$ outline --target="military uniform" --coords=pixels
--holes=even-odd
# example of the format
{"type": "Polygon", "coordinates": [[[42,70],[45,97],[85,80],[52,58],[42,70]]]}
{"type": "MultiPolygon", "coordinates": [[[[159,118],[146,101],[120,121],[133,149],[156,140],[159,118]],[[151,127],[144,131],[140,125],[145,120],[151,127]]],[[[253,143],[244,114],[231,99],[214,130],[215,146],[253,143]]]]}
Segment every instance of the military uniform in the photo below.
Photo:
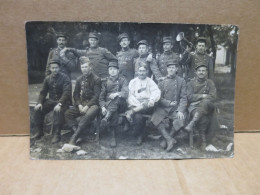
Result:
{"type": "Polygon", "coordinates": [[[71,101],[71,93],[72,89],[70,80],[68,76],[62,73],[57,73],[57,75],[53,76],[54,75],[50,75],[46,77],[43,83],[43,87],[40,93],[37,104],[42,104],[42,110],[37,110],[35,113],[34,119],[35,125],[38,131],[40,131],[40,134],[43,134],[43,126],[44,116],[51,111],[52,111],[55,106],[60,103],[61,104],[61,108],[60,112],[54,112],[53,117],[53,134],[57,136],[60,136],[60,130],[62,126],[63,118],[64,111],[67,109],[71,101]],[[49,94],[49,99],[46,99],[47,94],[49,94]]]}

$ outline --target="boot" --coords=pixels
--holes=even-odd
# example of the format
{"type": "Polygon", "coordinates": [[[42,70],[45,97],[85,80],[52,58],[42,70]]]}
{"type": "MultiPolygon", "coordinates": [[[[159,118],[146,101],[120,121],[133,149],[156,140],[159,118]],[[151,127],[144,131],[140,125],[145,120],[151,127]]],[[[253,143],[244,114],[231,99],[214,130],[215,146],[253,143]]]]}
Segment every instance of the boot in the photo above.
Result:
{"type": "Polygon", "coordinates": [[[193,128],[197,121],[199,121],[200,117],[201,117],[199,112],[195,112],[195,113],[192,119],[189,124],[185,127],[185,131],[186,130],[189,132],[193,130],[193,128]]]}
{"type": "Polygon", "coordinates": [[[132,116],[133,114],[133,110],[129,110],[125,113],[126,115],[125,116],[129,123],[132,124],[133,124],[133,120],[132,116]]]}
{"type": "Polygon", "coordinates": [[[113,148],[117,146],[115,135],[115,128],[112,128],[112,137],[110,145],[111,148],[113,148]]]}
{"type": "Polygon", "coordinates": [[[139,135],[137,139],[137,143],[136,141],[137,145],[141,145],[143,141],[143,135],[139,135]]]}
{"type": "Polygon", "coordinates": [[[81,129],[78,127],[76,131],[72,136],[69,142],[69,144],[74,145],[76,145],[76,141],[78,140],[80,132],[81,132],[81,129]]]}
{"type": "Polygon", "coordinates": [[[201,139],[201,144],[200,149],[204,151],[206,148],[206,139],[204,131],[203,134],[201,131],[200,135],[201,139]]]}
{"type": "Polygon", "coordinates": [[[35,127],[36,131],[35,135],[30,137],[32,138],[30,139],[39,139],[43,136],[44,136],[43,132],[43,128],[38,126],[39,127],[35,127]]]}
{"type": "Polygon", "coordinates": [[[167,145],[167,143],[165,139],[164,139],[160,142],[160,146],[164,149],[166,149],[167,145]]]}
{"type": "Polygon", "coordinates": [[[53,139],[52,137],[51,143],[54,143],[52,144],[59,142],[61,140],[60,129],[59,125],[53,125],[53,139]]]}
{"type": "Polygon", "coordinates": [[[168,132],[167,132],[165,128],[161,127],[160,129],[159,127],[159,130],[165,139],[167,144],[167,146],[166,151],[169,152],[173,147],[176,142],[176,140],[170,136],[168,132]]]}
{"type": "Polygon", "coordinates": [[[111,111],[108,111],[104,118],[101,120],[101,122],[100,126],[102,130],[105,129],[106,126],[107,128],[108,122],[112,114],[111,111]]]}

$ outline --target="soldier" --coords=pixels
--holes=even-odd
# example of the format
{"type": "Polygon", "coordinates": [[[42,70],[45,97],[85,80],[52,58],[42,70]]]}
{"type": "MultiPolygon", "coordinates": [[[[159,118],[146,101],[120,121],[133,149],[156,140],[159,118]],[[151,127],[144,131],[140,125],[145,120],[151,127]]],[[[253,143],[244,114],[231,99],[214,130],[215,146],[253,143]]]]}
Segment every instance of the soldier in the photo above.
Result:
{"type": "Polygon", "coordinates": [[[127,33],[123,33],[118,36],[119,43],[121,47],[121,52],[120,50],[117,54],[119,69],[119,75],[124,76],[128,81],[128,82],[134,78],[135,70],[134,63],[134,59],[138,57],[139,55],[138,51],[135,49],[129,48],[130,42],[130,41],[129,37],[127,33]]]}
{"type": "MultiPolygon", "coordinates": [[[[177,63],[179,63],[179,57],[176,53],[172,51],[173,47],[173,42],[172,37],[163,37],[163,53],[158,56],[156,62],[157,60],[158,68],[159,66],[160,74],[159,72],[160,77],[166,77],[167,75],[167,67],[166,63],[170,61],[177,61],[177,63]]],[[[178,64],[178,76],[183,77],[183,73],[181,68],[178,64]]]]}
{"type": "Polygon", "coordinates": [[[144,66],[146,66],[148,69],[147,76],[150,77],[151,77],[152,73],[154,75],[157,81],[161,78],[161,74],[157,65],[155,59],[153,59],[151,54],[149,54],[149,46],[147,41],[146,40],[142,40],[137,43],[138,49],[139,57],[134,60],[135,68],[135,77],[138,76],[139,67],[144,66]]]}
{"type": "Polygon", "coordinates": [[[129,122],[134,125],[135,130],[138,135],[137,144],[139,145],[142,143],[144,135],[145,121],[142,116],[142,114],[150,114],[154,107],[155,103],[159,101],[161,95],[161,91],[160,90],[154,81],[148,77],[147,76],[148,69],[147,65],[142,65],[138,68],[137,73],[138,77],[137,77],[130,81],[129,86],[129,92],[128,101],[127,99],[129,109],[126,113],[126,117],[129,122]]]}
{"type": "Polygon", "coordinates": [[[177,75],[178,67],[178,63],[175,58],[175,61],[165,62],[167,69],[167,77],[163,81],[159,82],[159,88],[161,91],[161,97],[155,110],[151,118],[151,121],[154,125],[161,133],[165,140],[161,143],[161,147],[166,148],[167,153],[171,150],[176,142],[176,140],[172,138],[172,135],[183,127],[184,127],[184,121],[186,113],[187,101],[186,88],[186,84],[185,80],[177,75]],[[172,130],[169,134],[166,129],[167,123],[169,120],[164,119],[169,119],[174,122],[172,124],[172,130]]]}
{"type": "Polygon", "coordinates": [[[90,126],[91,122],[95,119],[99,111],[98,102],[101,86],[101,81],[99,77],[93,73],[92,69],[92,65],[90,62],[89,58],[85,57],[81,57],[80,59],[82,75],[76,81],[75,88],[73,93],[74,103],[74,107],[68,109],[65,113],[65,119],[67,124],[74,132],[74,133],[69,142],[70,144],[75,145],[77,140],[79,137],[81,132],[90,126]],[[79,123],[74,119],[81,116],[79,123]]]}
{"type": "Polygon", "coordinates": [[[215,109],[214,102],[216,98],[216,90],[215,85],[213,81],[209,79],[207,79],[208,73],[206,64],[200,63],[201,64],[197,64],[196,69],[195,67],[197,77],[191,80],[187,85],[187,96],[189,105],[188,107],[188,111],[190,115],[191,120],[187,126],[184,128],[189,132],[193,130],[195,125],[199,131],[200,138],[201,144],[201,149],[205,150],[206,144],[206,138],[205,133],[209,124],[210,120],[209,119],[215,109]]]}
{"type": "Polygon", "coordinates": [[[104,48],[98,46],[99,42],[99,37],[98,33],[89,33],[89,37],[88,39],[90,46],[90,48],[88,48],[85,50],[79,50],[72,48],[66,48],[61,51],[61,55],[64,56],[66,56],[68,51],[72,52],[79,57],[81,56],[85,56],[89,58],[92,65],[92,69],[94,74],[95,74],[102,79],[104,79],[108,77],[109,76],[108,71],[108,63],[111,61],[117,61],[117,59],[111,52],[104,48]]]}
{"type": "Polygon", "coordinates": [[[124,105],[126,99],[128,95],[128,84],[127,80],[123,77],[119,76],[119,68],[117,62],[110,62],[108,66],[109,68],[109,74],[110,76],[104,81],[103,81],[100,95],[99,100],[99,104],[102,112],[103,118],[101,121],[101,128],[107,127],[108,125],[112,133],[112,139],[110,145],[112,147],[116,147],[115,131],[118,123],[118,117],[119,107],[124,105]]]}
{"type": "Polygon", "coordinates": [[[57,36],[57,43],[58,47],[50,50],[48,58],[46,67],[45,76],[47,76],[51,74],[50,67],[49,69],[50,60],[54,59],[58,59],[59,60],[61,65],[60,68],[60,72],[64,73],[65,74],[70,78],[71,74],[71,71],[75,69],[77,63],[76,58],[74,54],[70,52],[65,56],[61,56],[60,53],[61,50],[65,48],[66,48],[67,42],[67,36],[63,33],[57,33],[56,38],[57,36]]]}
{"type": "Polygon", "coordinates": [[[37,133],[31,139],[37,139],[41,138],[44,134],[43,133],[43,128],[44,116],[48,113],[53,110],[54,111],[53,116],[53,123],[52,132],[53,134],[52,143],[60,142],[60,132],[62,125],[64,112],[68,107],[71,101],[71,91],[72,89],[70,80],[68,76],[60,72],[59,71],[61,66],[59,60],[51,60],[49,63],[49,67],[52,75],[49,75],[45,78],[42,89],[39,96],[37,105],[35,107],[35,114],[34,119],[37,133]],[[45,98],[49,92],[49,99],[45,98]]]}
{"type": "Polygon", "coordinates": [[[212,57],[208,56],[206,53],[207,39],[204,37],[200,37],[197,39],[196,46],[196,50],[194,54],[193,54],[189,52],[190,48],[188,46],[184,53],[182,58],[180,59],[180,63],[186,66],[186,80],[189,80],[196,77],[196,69],[195,71],[196,64],[204,63],[207,67],[208,73],[207,78],[208,78],[214,81],[214,72],[213,61],[212,57]]]}

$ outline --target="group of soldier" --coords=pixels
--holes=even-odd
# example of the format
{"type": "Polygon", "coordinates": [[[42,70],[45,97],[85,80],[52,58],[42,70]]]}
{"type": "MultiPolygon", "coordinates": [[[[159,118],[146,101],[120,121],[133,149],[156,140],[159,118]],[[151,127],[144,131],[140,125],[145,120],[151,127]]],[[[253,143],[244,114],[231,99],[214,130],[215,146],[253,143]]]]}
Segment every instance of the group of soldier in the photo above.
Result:
{"type": "Polygon", "coordinates": [[[99,46],[100,34],[93,32],[88,35],[89,47],[84,50],[66,47],[68,37],[63,33],[56,34],[58,47],[50,51],[46,68],[46,76],[35,109],[34,121],[36,133],[31,139],[40,139],[43,135],[43,122],[46,114],[53,110],[52,143],[58,143],[61,139],[61,129],[64,123],[74,132],[68,143],[75,145],[82,139],[82,133],[89,130],[91,124],[96,118],[100,118],[100,129],[109,129],[112,135],[110,142],[110,147],[116,147],[116,129],[120,116],[125,130],[131,129],[135,132],[139,146],[144,140],[146,120],[148,115],[152,125],[159,131],[163,138],[160,144],[168,153],[176,143],[175,135],[182,129],[188,132],[193,131],[195,127],[199,131],[200,147],[203,151],[206,146],[206,131],[210,122],[209,117],[215,110],[214,102],[216,98],[216,90],[214,82],[213,60],[205,52],[207,45],[207,39],[202,37],[197,38],[195,54],[191,52],[189,46],[181,56],[172,51],[173,45],[173,37],[162,37],[163,53],[155,59],[149,52],[149,45],[146,40],[142,40],[137,43],[137,49],[129,48],[130,40],[128,33],[119,34],[118,39],[121,49],[116,56],[106,49],[99,46]],[[75,88],[73,92],[73,107],[72,105],[72,95],[71,72],[75,67],[79,58],[82,74],[76,80],[75,88]]]}

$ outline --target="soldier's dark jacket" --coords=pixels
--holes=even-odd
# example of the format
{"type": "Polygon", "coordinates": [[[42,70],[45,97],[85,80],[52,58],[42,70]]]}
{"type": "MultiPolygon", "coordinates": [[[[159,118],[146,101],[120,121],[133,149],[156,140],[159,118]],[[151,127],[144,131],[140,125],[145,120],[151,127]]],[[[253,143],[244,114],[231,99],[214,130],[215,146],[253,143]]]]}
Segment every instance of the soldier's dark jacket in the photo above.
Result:
{"type": "Polygon", "coordinates": [[[154,58],[153,58],[151,62],[149,62],[148,63],[147,58],[149,54],[148,52],[148,54],[140,56],[134,60],[135,68],[135,77],[137,76],[137,72],[140,66],[142,66],[142,64],[146,65],[148,68],[148,75],[146,76],[150,77],[153,74],[157,80],[161,77],[161,74],[156,62],[154,58]]]}
{"type": "MultiPolygon", "coordinates": [[[[158,67],[160,71],[160,73],[159,73],[161,77],[166,77],[167,75],[167,65],[166,67],[167,62],[175,61],[179,62],[179,56],[175,53],[171,51],[172,52],[165,52],[161,54],[157,57],[156,61],[158,65],[158,67]]],[[[178,75],[181,77],[183,77],[181,68],[182,67],[178,66],[178,75]]]]}
{"type": "Polygon", "coordinates": [[[161,97],[152,116],[151,120],[154,125],[157,126],[165,117],[174,118],[175,113],[173,112],[178,111],[184,113],[185,113],[187,106],[187,96],[186,92],[187,88],[186,87],[186,83],[184,79],[176,75],[175,77],[171,77],[167,76],[163,81],[159,82],[158,86],[161,91],[161,97]],[[177,102],[176,106],[172,107],[170,105],[171,101],[172,103],[173,101],[177,102]]]}
{"type": "Polygon", "coordinates": [[[38,99],[38,103],[43,104],[44,101],[48,93],[49,93],[49,99],[56,101],[62,104],[62,105],[67,104],[67,105],[70,104],[71,100],[71,96],[72,90],[71,82],[68,76],[64,74],[59,72],[56,76],[50,75],[45,78],[43,83],[43,87],[41,91],[38,99]]]}
{"type": "Polygon", "coordinates": [[[202,95],[204,94],[208,94],[209,96],[210,97],[206,99],[213,103],[216,99],[216,89],[215,85],[213,81],[209,79],[205,79],[204,81],[199,80],[198,78],[193,78],[187,85],[187,96],[189,105],[188,109],[190,113],[191,112],[201,104],[199,103],[203,100],[202,95]]]}
{"type": "Polygon", "coordinates": [[[105,48],[99,47],[95,48],[88,48],[85,50],[81,50],[70,48],[69,50],[79,57],[81,56],[85,56],[89,58],[91,63],[92,63],[93,72],[99,77],[102,79],[107,77],[109,76],[108,71],[108,65],[110,61],[117,61],[117,58],[109,51],[105,48]]]}
{"type": "Polygon", "coordinates": [[[71,71],[72,71],[76,68],[77,62],[76,57],[73,53],[69,52],[67,52],[66,56],[62,57],[61,58],[60,53],[61,49],[59,48],[55,48],[50,50],[47,62],[45,74],[46,76],[51,74],[51,71],[48,69],[50,68],[49,64],[50,60],[51,60],[55,59],[60,61],[61,65],[60,68],[60,72],[64,73],[65,74],[70,77],[71,71]]]}
{"type": "Polygon", "coordinates": [[[119,51],[117,54],[119,69],[119,75],[123,76],[129,81],[134,78],[135,71],[134,60],[136,58],[139,56],[138,51],[135,49],[133,49],[129,48],[129,49],[124,51],[124,50],[119,51]]]}
{"type": "Polygon", "coordinates": [[[196,73],[195,75],[196,69],[195,71],[196,64],[203,64],[207,65],[208,73],[208,78],[212,80],[214,80],[214,75],[213,58],[206,54],[201,54],[197,52],[193,53],[185,52],[180,60],[180,64],[187,66],[187,77],[190,79],[192,79],[196,77],[196,73]]]}
{"type": "MultiPolygon", "coordinates": [[[[115,93],[119,92],[119,97],[126,99],[128,96],[128,81],[123,77],[119,77],[116,79],[115,80],[110,77],[109,77],[104,81],[102,82],[102,86],[100,95],[99,99],[99,103],[100,107],[106,107],[107,109],[108,104],[111,104],[112,99],[109,98],[109,95],[113,94],[111,93],[115,93]]],[[[117,108],[118,105],[114,105],[109,106],[112,107],[117,108]]],[[[115,103],[117,103],[116,101],[115,103]]]]}
{"type": "Polygon", "coordinates": [[[93,73],[92,73],[88,75],[83,75],[79,77],[76,81],[75,87],[73,95],[74,101],[74,105],[76,106],[80,105],[80,104],[84,106],[88,105],[89,107],[93,105],[98,105],[98,100],[100,92],[101,86],[101,81],[99,77],[93,73]]]}

